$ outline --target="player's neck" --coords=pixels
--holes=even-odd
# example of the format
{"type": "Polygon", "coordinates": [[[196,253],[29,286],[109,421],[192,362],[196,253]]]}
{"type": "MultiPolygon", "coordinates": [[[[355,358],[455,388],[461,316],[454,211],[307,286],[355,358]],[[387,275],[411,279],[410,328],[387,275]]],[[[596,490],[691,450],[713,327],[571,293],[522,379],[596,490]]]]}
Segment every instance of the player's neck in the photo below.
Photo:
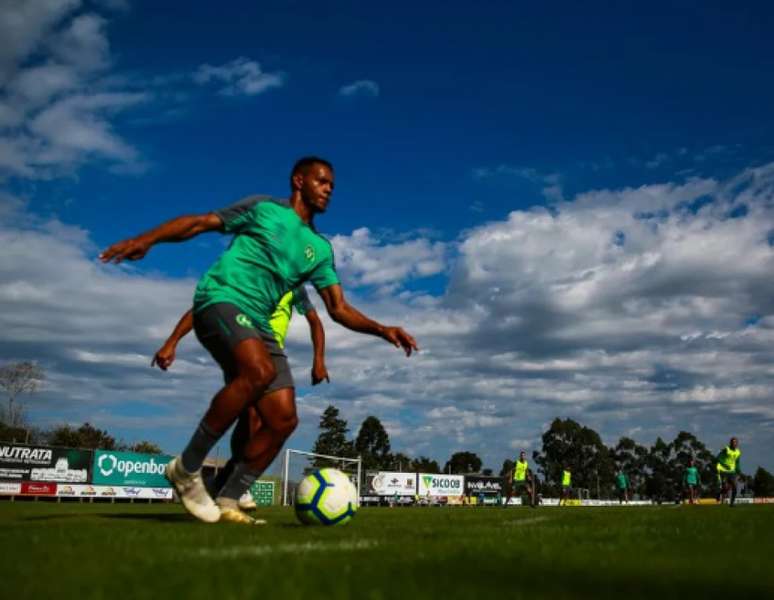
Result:
{"type": "Polygon", "coordinates": [[[314,213],[310,206],[303,201],[300,194],[294,192],[289,199],[289,203],[291,207],[296,212],[303,222],[309,224],[313,223],[314,213]]]}

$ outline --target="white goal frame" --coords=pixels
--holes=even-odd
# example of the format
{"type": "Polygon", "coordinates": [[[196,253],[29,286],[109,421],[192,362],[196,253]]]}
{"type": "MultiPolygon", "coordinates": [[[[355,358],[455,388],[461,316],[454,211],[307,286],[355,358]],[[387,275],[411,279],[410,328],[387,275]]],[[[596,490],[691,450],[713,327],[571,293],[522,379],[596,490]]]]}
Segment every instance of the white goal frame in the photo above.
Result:
{"type": "Polygon", "coordinates": [[[289,506],[289,473],[290,459],[292,454],[301,455],[301,456],[322,458],[341,463],[355,463],[357,471],[357,479],[356,483],[357,497],[358,505],[360,501],[362,470],[362,461],[361,457],[353,458],[326,455],[292,449],[286,449],[283,460],[282,483],[283,489],[282,506],[289,506]]]}

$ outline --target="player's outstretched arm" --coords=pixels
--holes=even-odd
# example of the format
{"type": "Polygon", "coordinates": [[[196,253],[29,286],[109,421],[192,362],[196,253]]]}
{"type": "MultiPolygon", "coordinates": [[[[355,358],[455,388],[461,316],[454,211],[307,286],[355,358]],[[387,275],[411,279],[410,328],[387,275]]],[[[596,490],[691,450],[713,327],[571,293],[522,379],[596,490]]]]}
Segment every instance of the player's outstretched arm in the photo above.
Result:
{"type": "Polygon", "coordinates": [[[324,381],[330,382],[329,377],[325,363],[324,355],[325,347],[325,335],[322,323],[316,310],[313,309],[308,311],[305,315],[310,328],[310,332],[313,345],[313,350],[314,354],[313,359],[312,374],[312,385],[316,385],[324,381]]]}
{"type": "Polygon", "coordinates": [[[374,335],[382,338],[395,346],[404,350],[407,356],[411,355],[412,351],[418,351],[418,347],[413,337],[399,327],[383,325],[367,317],[352,306],[345,300],[342,288],[339,284],[334,284],[319,291],[329,314],[336,322],[354,331],[374,335]]]}
{"type": "Polygon", "coordinates": [[[176,348],[180,340],[192,330],[193,326],[193,312],[190,308],[181,318],[170,336],[159,350],[155,353],[150,366],[157,366],[162,370],[166,371],[171,366],[175,359],[176,348]]]}
{"type": "Polygon", "coordinates": [[[207,231],[222,230],[223,223],[220,217],[213,212],[201,215],[189,215],[181,216],[166,222],[155,228],[139,235],[116,243],[110,246],[99,255],[100,261],[118,263],[124,260],[139,260],[143,258],[154,244],[165,242],[177,242],[186,240],[207,231]]]}

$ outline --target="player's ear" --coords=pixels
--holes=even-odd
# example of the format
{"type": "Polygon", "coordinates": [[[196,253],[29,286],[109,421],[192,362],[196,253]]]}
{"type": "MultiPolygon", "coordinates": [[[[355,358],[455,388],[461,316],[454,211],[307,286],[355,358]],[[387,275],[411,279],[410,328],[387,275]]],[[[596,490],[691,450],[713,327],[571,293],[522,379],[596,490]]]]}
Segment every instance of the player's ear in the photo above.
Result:
{"type": "Polygon", "coordinates": [[[293,191],[301,189],[303,183],[304,175],[301,171],[297,171],[291,178],[292,187],[293,191]]]}

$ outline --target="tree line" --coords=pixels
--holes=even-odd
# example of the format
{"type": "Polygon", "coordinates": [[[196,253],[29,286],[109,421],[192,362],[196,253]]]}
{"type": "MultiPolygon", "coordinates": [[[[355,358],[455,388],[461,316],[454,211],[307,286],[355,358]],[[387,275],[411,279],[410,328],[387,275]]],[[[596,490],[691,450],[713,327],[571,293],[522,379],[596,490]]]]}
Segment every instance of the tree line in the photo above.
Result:
{"type": "MultiPolygon", "coordinates": [[[[659,501],[670,501],[680,494],[685,469],[691,457],[699,471],[705,496],[718,492],[715,457],[720,448],[712,451],[691,432],[681,431],[670,443],[658,437],[652,446],[644,446],[629,437],[622,437],[611,448],[604,444],[598,432],[571,419],[556,418],[542,436],[540,450],[532,451],[530,463],[543,492],[548,495],[557,495],[562,469],[571,468],[573,487],[587,489],[591,498],[615,497],[615,476],[622,470],[629,478],[631,491],[639,496],[659,501]]],[[[363,469],[370,470],[493,475],[492,469],[483,468],[482,461],[474,451],[454,452],[441,469],[439,462],[426,456],[413,458],[402,452],[393,452],[388,433],[377,417],[369,416],[363,421],[355,437],[350,439],[348,424],[335,406],[329,405],[319,419],[319,434],[313,447],[313,453],[345,457],[361,457],[363,469]]],[[[742,484],[759,496],[774,496],[774,475],[759,466],[752,477],[748,472],[741,477],[742,484]]],[[[505,476],[513,470],[515,457],[503,461],[499,476],[505,476]]],[[[313,463],[316,468],[336,465],[335,461],[318,458],[313,463]]]]}

